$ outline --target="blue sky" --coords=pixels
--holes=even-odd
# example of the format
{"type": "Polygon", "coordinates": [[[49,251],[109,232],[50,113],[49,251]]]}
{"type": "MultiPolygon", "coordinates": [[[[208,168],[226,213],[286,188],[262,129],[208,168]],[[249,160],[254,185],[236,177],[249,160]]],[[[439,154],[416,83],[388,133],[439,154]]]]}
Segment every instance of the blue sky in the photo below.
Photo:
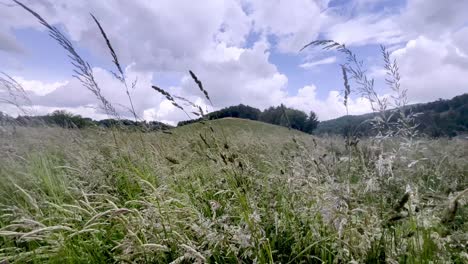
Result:
{"type": "MultiPolygon", "coordinates": [[[[132,1],[114,0],[109,2],[91,1],[66,2],[57,0],[23,1],[31,7],[70,38],[80,55],[89,62],[103,91],[126,117],[126,97],[121,86],[108,72],[113,69],[110,56],[95,25],[89,15],[89,11],[97,16],[106,30],[125,68],[127,79],[138,79],[138,86],[132,93],[140,117],[173,123],[186,117],[161,96],[153,93],[149,86],[155,84],[203,105],[209,107],[187,75],[189,69],[195,71],[212,95],[215,109],[240,103],[262,108],[283,103],[307,112],[313,110],[324,120],[344,115],[346,111],[342,103],[342,79],[339,64],[344,62],[342,54],[312,48],[299,52],[300,48],[311,40],[332,38],[347,45],[365,62],[369,75],[376,78],[378,89],[382,96],[390,96],[390,92],[383,84],[382,63],[379,44],[386,45],[392,52],[392,57],[398,60],[403,78],[402,83],[408,91],[410,102],[424,102],[442,98],[449,98],[468,91],[468,83],[459,76],[468,70],[468,26],[463,10],[468,10],[468,1],[406,0],[276,0],[272,1],[242,0],[205,1],[194,6],[189,0],[132,1]]],[[[104,118],[105,114],[96,109],[99,104],[92,94],[71,77],[73,68],[69,62],[66,54],[31,15],[8,0],[0,0],[0,70],[16,78],[30,94],[33,106],[28,108],[40,115],[60,108],[94,118],[104,118]]],[[[370,111],[369,102],[358,94],[353,94],[349,109],[353,115],[370,111]]],[[[0,104],[0,110],[13,114],[18,111],[11,106],[0,104]]]]}

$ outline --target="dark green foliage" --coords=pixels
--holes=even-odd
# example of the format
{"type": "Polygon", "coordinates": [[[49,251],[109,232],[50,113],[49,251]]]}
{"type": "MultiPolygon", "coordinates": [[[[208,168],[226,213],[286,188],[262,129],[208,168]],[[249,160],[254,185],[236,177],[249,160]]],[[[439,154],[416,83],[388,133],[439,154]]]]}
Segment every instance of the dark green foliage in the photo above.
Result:
{"type": "MultiPolygon", "coordinates": [[[[450,100],[440,100],[423,104],[410,105],[406,107],[405,112],[408,113],[410,112],[417,113],[415,123],[419,124],[418,131],[423,134],[432,137],[439,137],[444,136],[453,137],[468,132],[468,94],[464,94],[456,97],[450,100]]],[[[320,122],[314,134],[333,134],[346,135],[371,136],[375,134],[370,123],[370,121],[377,115],[373,113],[356,116],[344,116],[336,119],[320,122]]],[[[398,118],[395,115],[394,119],[398,118]]]]}
{"type": "Polygon", "coordinates": [[[51,124],[57,125],[64,128],[82,128],[92,126],[94,125],[92,120],[89,118],[84,118],[79,115],[75,115],[66,111],[58,110],[56,111],[55,111],[51,114],[44,117],[45,122],[51,124]]]}
{"type": "Polygon", "coordinates": [[[51,114],[43,116],[19,116],[15,118],[10,119],[10,123],[14,123],[21,126],[36,126],[47,125],[58,126],[64,128],[80,128],[91,127],[96,126],[96,122],[89,118],[85,118],[79,115],[77,115],[61,110],[56,110],[51,114]]]}
{"type": "Polygon", "coordinates": [[[317,114],[316,116],[315,112],[311,111],[306,121],[304,129],[305,129],[305,132],[310,133],[311,133],[316,129],[320,122],[318,119],[317,114]]]}
{"type": "Polygon", "coordinates": [[[215,119],[220,118],[231,117],[247,119],[254,120],[258,120],[261,114],[261,112],[259,109],[241,104],[240,105],[228,107],[215,112],[209,114],[210,118],[208,119],[215,119]]]}
{"type": "MultiPolygon", "coordinates": [[[[205,114],[205,119],[213,120],[223,118],[233,117],[234,118],[240,118],[252,120],[259,120],[261,113],[259,109],[241,104],[240,105],[227,107],[217,111],[212,112],[206,115],[205,114]]],[[[203,119],[201,118],[197,119],[189,120],[179,122],[177,126],[181,126],[201,121],[203,119]]]]}
{"type": "Polygon", "coordinates": [[[429,136],[433,137],[446,136],[453,137],[468,131],[468,94],[464,94],[456,97],[450,100],[444,100],[440,99],[434,102],[412,106],[413,112],[422,113],[418,120],[420,120],[420,129],[429,136]]]}
{"type": "Polygon", "coordinates": [[[260,121],[273,124],[289,127],[295,129],[306,132],[305,128],[308,118],[307,114],[299,110],[294,109],[286,107],[282,105],[277,107],[271,107],[262,112],[260,117],[260,121]]]}

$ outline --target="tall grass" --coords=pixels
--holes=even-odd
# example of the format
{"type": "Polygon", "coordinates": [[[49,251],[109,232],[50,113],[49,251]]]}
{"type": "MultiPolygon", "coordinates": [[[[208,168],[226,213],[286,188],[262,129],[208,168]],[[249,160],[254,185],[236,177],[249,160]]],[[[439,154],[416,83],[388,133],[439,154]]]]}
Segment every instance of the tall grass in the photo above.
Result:
{"type": "MultiPolygon", "coordinates": [[[[346,190],[348,183],[348,168],[347,153],[343,140],[336,138],[314,140],[307,135],[253,121],[219,120],[208,122],[216,131],[222,126],[228,137],[228,145],[205,125],[195,124],[174,131],[172,135],[141,134],[150,147],[144,152],[138,145],[139,132],[120,134],[130,139],[119,145],[126,150],[119,154],[107,132],[88,130],[71,132],[57,128],[19,128],[17,135],[0,140],[1,147],[7,154],[1,158],[1,180],[0,257],[13,262],[47,262],[52,263],[111,262],[164,263],[171,262],[205,262],[232,263],[257,261],[261,263],[280,262],[392,262],[425,263],[432,261],[466,262],[463,246],[466,241],[466,187],[467,180],[466,141],[433,140],[427,149],[408,149],[393,157],[379,157],[379,151],[371,141],[366,140],[356,148],[350,164],[350,191],[346,190]],[[207,143],[201,141],[197,133],[201,133],[207,143]],[[417,161],[409,167],[407,161],[417,161]]],[[[385,140],[387,148],[396,147],[401,143],[396,140],[385,140]]]]}

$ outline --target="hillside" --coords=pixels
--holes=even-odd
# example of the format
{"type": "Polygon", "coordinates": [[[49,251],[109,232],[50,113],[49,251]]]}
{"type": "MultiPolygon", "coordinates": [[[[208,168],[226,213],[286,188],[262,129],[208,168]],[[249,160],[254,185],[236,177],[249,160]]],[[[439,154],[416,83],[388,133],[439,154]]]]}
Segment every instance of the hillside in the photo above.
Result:
{"type": "Polygon", "coordinates": [[[0,260],[12,263],[121,263],[250,263],[255,259],[260,263],[332,263],[375,263],[382,255],[406,263],[425,263],[431,258],[453,263],[463,263],[464,250],[459,246],[465,244],[467,208],[463,207],[446,212],[447,204],[467,202],[464,198],[468,168],[466,142],[458,140],[421,140],[412,147],[390,138],[382,144],[365,139],[351,149],[341,138],[319,138],[288,128],[250,120],[225,118],[175,128],[164,132],[143,133],[137,130],[102,129],[94,127],[82,129],[65,129],[58,127],[3,127],[0,139],[0,210],[5,213],[0,216],[0,260]],[[433,238],[444,236],[435,244],[433,238]]]}
{"type": "Polygon", "coordinates": [[[302,138],[312,138],[311,135],[305,133],[294,129],[289,129],[285,127],[252,120],[237,118],[225,118],[205,121],[202,123],[198,122],[174,128],[170,131],[175,135],[186,135],[203,131],[210,127],[225,134],[229,138],[233,138],[238,137],[242,134],[248,134],[253,137],[258,138],[273,138],[280,140],[283,138],[291,138],[294,136],[302,138]]]}
{"type": "MultiPolygon", "coordinates": [[[[468,94],[464,94],[448,100],[440,100],[428,103],[416,104],[407,106],[406,112],[412,111],[414,113],[418,113],[415,123],[419,124],[419,132],[431,137],[447,136],[451,137],[468,132],[468,94]]],[[[320,122],[317,128],[314,132],[315,135],[332,134],[342,135],[349,131],[353,131],[359,135],[373,135],[372,127],[366,121],[370,120],[376,116],[373,112],[369,114],[344,116],[334,119],[320,122]]]]}
{"type": "Polygon", "coordinates": [[[212,120],[230,117],[235,118],[239,118],[260,121],[271,124],[283,126],[305,132],[310,134],[317,126],[318,122],[316,114],[312,111],[308,114],[302,111],[292,108],[288,108],[282,104],[276,107],[270,107],[262,111],[256,108],[247,105],[239,104],[239,105],[222,108],[222,109],[205,114],[202,118],[188,120],[179,122],[177,126],[181,126],[202,121],[203,120],[212,120]]]}

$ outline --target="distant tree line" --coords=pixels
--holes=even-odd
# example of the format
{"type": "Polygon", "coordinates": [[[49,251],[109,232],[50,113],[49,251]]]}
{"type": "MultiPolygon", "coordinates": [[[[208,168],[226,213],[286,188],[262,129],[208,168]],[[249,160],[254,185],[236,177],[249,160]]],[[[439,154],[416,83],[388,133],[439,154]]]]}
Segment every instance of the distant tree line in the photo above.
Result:
{"type": "MultiPolygon", "coordinates": [[[[433,102],[421,104],[410,105],[405,108],[406,113],[412,112],[417,114],[415,118],[415,124],[419,124],[417,128],[419,133],[431,137],[443,137],[441,136],[452,137],[468,133],[468,94],[464,94],[449,100],[444,100],[440,99],[433,102]]],[[[320,122],[314,134],[339,134],[345,136],[351,134],[362,136],[370,136],[376,134],[369,121],[376,116],[373,113],[356,116],[345,116],[335,119],[320,122]]],[[[393,119],[398,118],[395,115],[393,119]]]]}
{"type": "Polygon", "coordinates": [[[97,121],[90,118],[87,118],[61,110],[57,110],[50,114],[41,116],[19,116],[14,118],[0,112],[0,125],[11,124],[21,126],[55,126],[72,129],[81,129],[91,127],[101,127],[108,128],[113,127],[129,129],[141,130],[145,131],[164,130],[171,128],[172,127],[163,123],[155,121],[136,121],[125,119],[115,120],[117,119],[106,119],[97,121]]]}
{"type": "MultiPolygon", "coordinates": [[[[371,136],[376,134],[370,122],[376,115],[372,113],[356,116],[345,116],[331,120],[319,122],[314,111],[307,114],[301,111],[283,106],[271,107],[263,111],[247,105],[240,105],[228,107],[208,114],[204,117],[209,120],[230,117],[241,118],[260,121],[303,131],[307,133],[344,135],[371,136]]],[[[405,112],[418,113],[415,121],[421,134],[431,137],[439,137],[443,136],[452,137],[459,135],[468,134],[468,93],[449,100],[440,99],[429,103],[406,106],[405,112]]],[[[40,116],[19,116],[15,118],[0,112],[0,125],[12,124],[23,126],[36,126],[49,125],[67,128],[78,129],[90,127],[116,127],[130,129],[138,129],[148,131],[168,129],[172,127],[158,121],[140,121],[107,119],[98,121],[63,111],[56,111],[48,115],[40,116]]],[[[179,126],[201,121],[203,119],[196,119],[179,122],[179,126]]]]}
{"type": "MultiPolygon", "coordinates": [[[[254,120],[287,127],[308,133],[312,133],[319,123],[317,116],[312,110],[309,115],[302,111],[295,109],[286,107],[283,105],[268,108],[263,111],[253,107],[241,104],[240,105],[227,107],[217,111],[212,112],[206,115],[205,118],[210,120],[230,117],[254,120]]],[[[202,118],[192,120],[182,121],[178,123],[178,127],[192,123],[201,121],[202,118]]]]}

